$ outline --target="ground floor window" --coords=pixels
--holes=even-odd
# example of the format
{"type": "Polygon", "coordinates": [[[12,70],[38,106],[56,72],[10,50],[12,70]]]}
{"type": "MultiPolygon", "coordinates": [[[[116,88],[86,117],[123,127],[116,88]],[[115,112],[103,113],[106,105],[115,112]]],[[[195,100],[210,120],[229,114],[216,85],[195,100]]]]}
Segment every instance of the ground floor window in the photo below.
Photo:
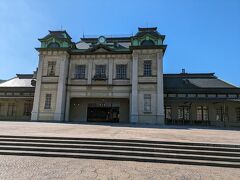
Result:
{"type": "Polygon", "coordinates": [[[165,119],[167,120],[171,120],[172,118],[172,108],[170,106],[166,106],[165,109],[165,119]]]}
{"type": "Polygon", "coordinates": [[[7,115],[10,116],[16,116],[16,107],[15,103],[10,103],[8,104],[8,108],[7,115]]]}
{"type": "Polygon", "coordinates": [[[0,116],[4,115],[3,114],[3,105],[4,104],[0,103],[0,116]]]}
{"type": "Polygon", "coordinates": [[[30,116],[31,115],[32,107],[32,103],[30,102],[25,102],[24,105],[24,114],[22,115],[26,116],[30,116]]]}
{"type": "Polygon", "coordinates": [[[207,117],[209,117],[208,112],[208,107],[206,106],[198,106],[197,109],[197,121],[208,121],[209,118],[207,117]]]}
{"type": "Polygon", "coordinates": [[[151,112],[151,94],[144,94],[144,112],[151,112]]]}
{"type": "Polygon", "coordinates": [[[228,108],[226,107],[221,106],[221,107],[216,108],[216,120],[219,121],[224,121],[228,120],[228,108]]]}
{"type": "Polygon", "coordinates": [[[178,119],[181,120],[190,120],[190,107],[186,106],[181,106],[179,107],[178,108],[178,119]]]}
{"type": "Polygon", "coordinates": [[[240,121],[240,107],[236,108],[236,120],[239,121],[240,121]]]}
{"type": "Polygon", "coordinates": [[[44,109],[51,109],[51,96],[52,98],[51,94],[46,94],[45,99],[45,104],[44,109]]]}

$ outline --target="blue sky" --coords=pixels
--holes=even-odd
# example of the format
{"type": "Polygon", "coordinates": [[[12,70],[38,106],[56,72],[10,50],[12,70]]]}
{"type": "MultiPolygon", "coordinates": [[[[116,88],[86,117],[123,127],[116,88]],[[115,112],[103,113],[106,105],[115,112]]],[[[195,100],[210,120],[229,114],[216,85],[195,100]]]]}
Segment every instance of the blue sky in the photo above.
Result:
{"type": "Polygon", "coordinates": [[[160,33],[166,35],[166,40],[165,42],[168,46],[164,59],[164,73],[179,73],[183,67],[188,73],[211,72],[215,72],[218,77],[236,85],[240,87],[240,0],[147,0],[86,0],[71,0],[67,1],[63,0],[0,0],[0,7],[0,79],[8,79],[12,77],[17,73],[30,73],[37,68],[38,60],[38,54],[34,48],[40,45],[37,39],[46,35],[49,30],[55,30],[66,29],[76,43],[83,34],[90,35],[113,34],[129,34],[136,33],[138,27],[146,27],[157,26],[160,33]]]}

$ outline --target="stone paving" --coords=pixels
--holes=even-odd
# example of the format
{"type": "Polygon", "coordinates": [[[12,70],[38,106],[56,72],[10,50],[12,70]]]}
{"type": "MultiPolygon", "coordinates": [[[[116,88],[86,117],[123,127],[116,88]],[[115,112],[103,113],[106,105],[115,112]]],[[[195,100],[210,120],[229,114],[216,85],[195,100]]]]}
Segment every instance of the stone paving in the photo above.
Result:
{"type": "Polygon", "coordinates": [[[97,160],[74,159],[62,158],[31,157],[9,156],[0,156],[0,179],[14,179],[23,180],[27,179],[31,180],[40,179],[42,180],[47,179],[79,179],[86,180],[84,179],[95,180],[124,180],[129,179],[144,180],[142,179],[153,180],[157,179],[166,180],[205,180],[219,180],[223,179],[230,180],[235,180],[240,179],[240,173],[239,169],[226,168],[212,167],[198,166],[180,165],[168,164],[146,163],[117,161],[97,160]]]}
{"type": "Polygon", "coordinates": [[[106,138],[127,139],[136,139],[172,141],[198,142],[221,143],[236,144],[240,144],[240,130],[235,129],[223,129],[211,128],[190,127],[158,126],[140,125],[118,124],[73,124],[53,123],[31,122],[12,122],[2,121],[0,124],[0,135],[18,135],[35,136],[70,137],[106,138]]]}

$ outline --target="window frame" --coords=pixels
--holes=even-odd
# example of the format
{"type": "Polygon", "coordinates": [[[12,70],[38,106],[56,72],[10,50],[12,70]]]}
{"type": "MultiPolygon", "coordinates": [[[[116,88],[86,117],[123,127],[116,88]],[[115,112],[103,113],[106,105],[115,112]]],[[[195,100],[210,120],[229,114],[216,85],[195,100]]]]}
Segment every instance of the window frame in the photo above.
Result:
{"type": "Polygon", "coordinates": [[[164,109],[165,120],[172,120],[172,107],[170,106],[165,106],[164,109]],[[167,110],[171,110],[169,111],[167,113],[167,110]]]}
{"type": "Polygon", "coordinates": [[[236,115],[236,121],[239,122],[240,122],[240,107],[238,107],[235,109],[236,115]]]}
{"type": "Polygon", "coordinates": [[[95,77],[98,78],[106,78],[107,77],[106,73],[107,75],[107,65],[105,64],[96,64],[95,67],[95,77]]]}
{"type": "Polygon", "coordinates": [[[144,108],[143,106],[144,113],[151,113],[152,111],[151,102],[152,104],[152,99],[151,94],[144,94],[144,108]]]}
{"type": "Polygon", "coordinates": [[[48,61],[47,75],[48,76],[55,76],[56,74],[56,61],[48,61]]]}
{"type": "Polygon", "coordinates": [[[189,121],[190,119],[190,107],[188,106],[178,106],[177,111],[177,119],[180,120],[184,120],[189,121]],[[180,114],[179,112],[182,110],[182,111],[180,114]]]}
{"type": "Polygon", "coordinates": [[[152,60],[144,60],[143,65],[143,76],[146,77],[151,77],[152,75],[152,60]]]}
{"type": "Polygon", "coordinates": [[[127,79],[127,64],[116,64],[116,79],[127,79]]]}
{"type": "Polygon", "coordinates": [[[16,116],[16,104],[14,103],[8,103],[7,116],[14,117],[12,116],[16,116]]]}
{"type": "Polygon", "coordinates": [[[51,107],[52,103],[51,105],[52,98],[52,94],[48,93],[45,95],[45,99],[44,108],[45,110],[50,109],[51,109],[51,107]]]}
{"type": "Polygon", "coordinates": [[[196,120],[197,121],[209,121],[209,108],[206,106],[197,106],[196,109],[197,113],[196,111],[196,117],[197,115],[196,120]],[[207,117],[206,115],[207,113],[207,117]]]}
{"type": "Polygon", "coordinates": [[[80,64],[79,65],[75,65],[75,73],[74,78],[77,79],[85,79],[86,77],[86,65],[80,64]]]}
{"type": "Polygon", "coordinates": [[[31,115],[32,107],[32,103],[30,102],[24,102],[24,110],[23,115],[26,116],[30,116],[31,115]]]}

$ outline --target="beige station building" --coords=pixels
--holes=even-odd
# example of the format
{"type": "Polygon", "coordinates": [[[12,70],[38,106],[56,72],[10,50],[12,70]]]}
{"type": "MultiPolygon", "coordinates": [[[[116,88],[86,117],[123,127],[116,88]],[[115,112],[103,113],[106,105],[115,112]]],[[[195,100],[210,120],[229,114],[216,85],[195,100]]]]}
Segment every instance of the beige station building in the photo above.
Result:
{"type": "Polygon", "coordinates": [[[227,127],[240,127],[240,88],[226,82],[216,77],[214,73],[186,73],[184,69],[180,74],[163,74],[163,62],[165,51],[167,47],[164,43],[165,36],[160,34],[155,26],[154,28],[139,28],[135,35],[127,37],[82,37],[79,42],[73,42],[69,34],[65,31],[49,31],[49,34],[39,40],[41,45],[37,50],[39,54],[39,62],[37,71],[32,74],[17,74],[14,78],[4,81],[0,81],[0,120],[16,120],[70,122],[78,123],[91,122],[134,123],[153,124],[218,126],[227,127]]]}

